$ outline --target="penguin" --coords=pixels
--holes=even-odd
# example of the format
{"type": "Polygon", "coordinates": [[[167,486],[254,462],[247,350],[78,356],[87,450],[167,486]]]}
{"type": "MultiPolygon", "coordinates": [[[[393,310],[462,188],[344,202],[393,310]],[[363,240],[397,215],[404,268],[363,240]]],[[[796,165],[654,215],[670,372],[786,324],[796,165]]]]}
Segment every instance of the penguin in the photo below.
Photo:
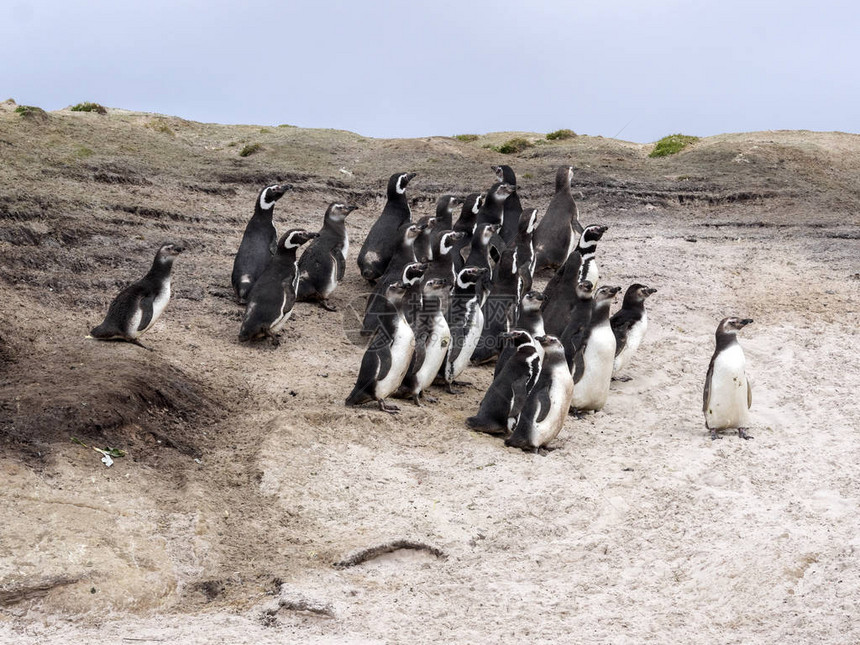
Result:
{"type": "Polygon", "coordinates": [[[544,350],[540,374],[536,384],[529,394],[511,435],[505,442],[506,446],[519,448],[526,451],[536,451],[556,438],[564,424],[575,388],[571,374],[567,367],[561,342],[557,337],[550,335],[537,338],[544,350]]]}
{"type": "Polygon", "coordinates": [[[535,266],[535,256],[533,240],[533,235],[537,221],[537,209],[529,208],[522,211],[518,225],[518,229],[514,238],[508,246],[515,246],[517,255],[517,265],[521,276],[523,293],[530,291],[532,286],[535,266]]]}
{"type": "Polygon", "coordinates": [[[537,348],[538,344],[527,331],[516,329],[502,335],[512,349],[512,356],[506,363],[504,368],[496,374],[490,387],[481,402],[477,414],[466,419],[466,424],[472,429],[490,434],[505,434],[513,428],[529,393],[535,385],[541,370],[541,353],[537,348]]]}
{"type": "Polygon", "coordinates": [[[556,269],[568,258],[576,243],[577,235],[582,233],[583,228],[579,221],[578,209],[571,193],[571,184],[573,173],[573,166],[562,166],[557,170],[555,182],[555,194],[551,200],[546,212],[535,231],[534,237],[536,256],[536,272],[547,268],[556,269]]]}
{"type": "Polygon", "coordinates": [[[582,343],[585,332],[589,325],[593,309],[593,298],[595,290],[594,286],[589,280],[582,280],[576,286],[575,292],[576,298],[569,314],[568,321],[560,337],[562,343],[565,349],[565,354],[569,368],[572,369],[574,357],[582,343]]]}
{"type": "Polygon", "coordinates": [[[449,292],[451,283],[445,278],[424,280],[421,307],[412,326],[415,337],[415,348],[412,359],[402,384],[395,396],[402,398],[411,398],[417,406],[421,406],[420,398],[424,398],[427,402],[436,403],[436,398],[426,395],[425,391],[433,382],[444,362],[451,336],[449,328],[442,311],[442,298],[449,292]]]}
{"type": "Polygon", "coordinates": [[[149,350],[137,339],[152,327],[164,311],[171,295],[171,273],[174,260],[185,248],[172,243],[165,243],[158,250],[150,269],[144,277],[125,288],[114,298],[102,323],[91,330],[89,337],[100,340],[119,340],[129,342],[149,350]]]}
{"type": "Polygon", "coordinates": [[[344,276],[349,246],[349,240],[345,225],[345,218],[359,207],[340,203],[331,203],[325,212],[323,226],[318,236],[301,255],[298,265],[299,273],[299,283],[297,291],[297,300],[304,301],[315,299],[319,301],[320,305],[329,311],[336,311],[336,307],[328,302],[329,297],[344,276]]]}
{"type": "MultiPolygon", "coordinates": [[[[414,247],[415,240],[423,229],[422,225],[409,223],[404,225],[398,230],[399,242],[396,251],[391,259],[385,272],[379,279],[373,291],[367,299],[364,318],[360,335],[371,336],[377,325],[376,316],[379,311],[385,311],[387,307],[385,293],[389,285],[402,279],[404,268],[408,265],[416,262],[414,247]]],[[[415,304],[406,301],[403,306],[415,304]]]]}
{"type": "Polygon", "coordinates": [[[274,345],[280,344],[277,335],[291,315],[295,303],[299,279],[298,263],[296,257],[298,248],[312,239],[318,238],[320,234],[299,229],[291,229],[282,235],[278,243],[276,254],[265,270],[255,283],[248,297],[248,304],[239,334],[239,341],[249,341],[269,337],[274,345]]]}
{"type": "Polygon", "coordinates": [[[499,226],[489,245],[489,253],[494,263],[499,261],[502,252],[507,244],[502,238],[499,233],[503,224],[505,203],[508,198],[516,192],[515,186],[497,181],[487,192],[483,205],[477,215],[476,222],[476,231],[481,229],[483,224],[493,224],[499,226]]]}
{"type": "Polygon", "coordinates": [[[462,208],[460,216],[453,226],[452,230],[465,233],[464,235],[456,246],[452,255],[456,274],[465,266],[465,257],[468,253],[476,226],[478,213],[479,213],[484,202],[485,196],[479,193],[472,193],[465,198],[462,208]]]}
{"type": "Polygon", "coordinates": [[[453,213],[456,207],[463,204],[463,200],[455,196],[448,194],[444,194],[437,200],[435,216],[436,221],[436,225],[431,235],[431,250],[434,251],[438,247],[439,239],[444,232],[453,230],[453,213]]]}
{"type": "Polygon", "coordinates": [[[408,264],[404,268],[401,277],[401,281],[406,288],[403,299],[403,303],[402,307],[404,316],[409,324],[413,325],[419,312],[420,312],[423,306],[423,298],[422,294],[423,284],[423,278],[428,266],[427,263],[416,262],[408,264]]]}
{"type": "Polygon", "coordinates": [[[729,317],[721,321],[716,331],[716,348],[709,365],[703,391],[703,410],[706,428],[710,430],[710,436],[712,440],[718,439],[717,430],[737,428],[739,437],[746,440],[754,438],[747,433],[748,415],[752,400],[751,386],[746,375],[744,352],[737,340],[737,332],[754,320],[729,317]]]}
{"type": "Polygon", "coordinates": [[[507,198],[504,203],[503,225],[500,234],[505,244],[510,244],[517,234],[520,220],[523,210],[517,189],[516,175],[511,167],[507,165],[492,166],[498,182],[505,183],[513,187],[514,191],[507,198]]]}
{"type": "Polygon", "coordinates": [[[640,345],[647,330],[648,319],[644,304],[646,299],[658,290],[637,283],[630,286],[625,293],[621,309],[611,316],[610,325],[616,340],[616,354],[613,369],[613,376],[622,369],[629,361],[640,345]]]}
{"type": "MultiPolygon", "coordinates": [[[[513,328],[527,331],[534,338],[545,335],[545,330],[540,309],[544,298],[543,292],[533,290],[528,292],[521,298],[513,328]]],[[[504,342],[495,366],[494,377],[497,376],[509,358],[513,355],[514,347],[508,342],[504,342]]],[[[542,347],[536,342],[535,347],[542,356],[542,347]]]]}
{"type": "Polygon", "coordinates": [[[438,243],[434,248],[433,255],[433,259],[429,264],[428,268],[425,274],[425,280],[434,279],[447,279],[452,286],[456,278],[455,263],[453,255],[457,244],[466,234],[462,231],[447,230],[442,232],[438,239],[438,243]]]}
{"type": "Polygon", "coordinates": [[[486,223],[477,225],[474,233],[472,239],[470,252],[465,262],[465,267],[478,267],[487,269],[487,278],[492,279],[492,276],[494,263],[490,255],[490,243],[494,235],[496,235],[501,228],[501,224],[492,224],[486,223]]]}
{"type": "Polygon", "coordinates": [[[448,321],[451,335],[451,340],[443,369],[443,376],[448,392],[454,394],[462,393],[452,388],[456,383],[455,379],[464,371],[480,338],[483,322],[482,304],[484,299],[483,284],[487,269],[483,267],[465,267],[458,274],[452,295],[448,321]]]}
{"type": "Polygon", "coordinates": [[[493,275],[489,296],[483,306],[484,322],[480,342],[473,353],[471,361],[477,365],[486,363],[496,358],[500,354],[502,342],[501,335],[511,329],[516,318],[517,307],[520,300],[522,278],[517,266],[517,253],[516,248],[507,247],[502,255],[493,275]]]}
{"type": "Polygon", "coordinates": [[[399,413],[399,407],[385,403],[385,398],[394,393],[401,384],[410,364],[414,350],[415,340],[413,331],[402,314],[402,301],[406,288],[401,282],[395,282],[388,286],[385,293],[388,308],[384,315],[379,316],[380,326],[376,328],[363,357],[355,386],[345,402],[347,406],[355,406],[376,400],[380,410],[392,414],[399,413]]]}
{"type": "Polygon", "coordinates": [[[380,216],[372,226],[361,248],[357,261],[362,277],[374,284],[384,274],[389,263],[397,248],[399,241],[398,230],[405,224],[411,222],[411,210],[405,194],[407,186],[417,173],[396,173],[390,177],[387,188],[387,201],[380,216]]]}
{"type": "Polygon", "coordinates": [[[245,304],[254,283],[264,271],[272,257],[277,240],[277,234],[273,222],[273,212],[275,204],[292,186],[285,184],[275,184],[262,189],[259,194],[255,203],[254,213],[246,226],[241,243],[234,259],[231,281],[235,293],[240,304],[245,304]]]}
{"type": "Polygon", "coordinates": [[[573,372],[574,388],[571,409],[574,415],[580,417],[587,411],[600,411],[604,406],[608,396],[615,354],[615,338],[609,323],[609,311],[612,300],[621,288],[617,286],[600,286],[594,294],[591,317],[583,335],[582,343],[573,358],[573,372]]]}
{"type": "Polygon", "coordinates": [[[546,285],[544,292],[547,298],[544,304],[544,318],[548,333],[559,336],[569,320],[570,311],[576,301],[576,285],[584,279],[596,286],[599,275],[595,258],[597,244],[608,227],[601,225],[593,225],[587,227],[582,233],[575,249],[546,285]]]}
{"type": "Polygon", "coordinates": [[[432,239],[438,222],[434,216],[425,216],[418,220],[418,225],[423,227],[420,232],[414,243],[414,250],[417,261],[424,262],[428,262],[432,260],[433,256],[432,239]]]}

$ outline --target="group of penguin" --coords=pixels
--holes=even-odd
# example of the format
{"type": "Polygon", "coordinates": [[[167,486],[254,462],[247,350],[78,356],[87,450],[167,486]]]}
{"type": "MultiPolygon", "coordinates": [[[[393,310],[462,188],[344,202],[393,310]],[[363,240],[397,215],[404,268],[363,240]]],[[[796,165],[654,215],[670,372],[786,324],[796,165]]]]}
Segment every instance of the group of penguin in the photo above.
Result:
{"type": "MultiPolygon", "coordinates": [[[[438,198],[435,214],[413,222],[406,190],[415,173],[396,173],[389,178],[385,207],[365,239],[357,260],[361,274],[374,288],[367,300],[361,333],[369,338],[354,388],[345,401],[349,407],[376,401],[380,410],[394,414],[400,410],[385,400],[390,397],[435,401],[426,391],[434,382],[456,395],[457,380],[468,365],[496,361],[493,381],[467,426],[477,431],[506,436],[505,444],[531,451],[546,447],[559,433],[569,413],[578,416],[604,408],[614,374],[623,369],[642,342],[648,323],[644,303],[657,290],[636,282],[626,290],[621,309],[610,317],[610,304],[622,288],[599,284],[596,246],[608,228],[602,225],[582,226],[571,190],[573,167],[563,166],[556,172],[555,193],[539,224],[536,209],[522,208],[512,167],[495,165],[496,181],[486,193],[472,193],[463,200],[448,194],[438,198]],[[531,288],[536,271],[555,270],[542,293],[531,288]]],[[[274,204],[292,187],[280,183],[261,189],[234,260],[231,282],[238,302],[247,305],[239,333],[240,342],[268,338],[275,344],[297,301],[316,301],[327,310],[335,310],[328,300],[345,273],[350,243],[344,220],[357,206],[336,202],[328,206],[320,232],[292,228],[278,238],[273,221],[274,204]],[[298,258],[300,246],[311,243],[298,258]]],[[[735,335],[750,319],[726,318],[717,329],[717,348],[708,371],[703,409],[713,439],[718,429],[737,428],[741,438],[750,438],[745,428],[751,398],[743,356],[735,335]]],[[[171,268],[182,247],[164,243],[145,277],[122,291],[111,304],[104,322],[90,332],[92,338],[134,342],[155,323],[169,301],[171,268]]]]}

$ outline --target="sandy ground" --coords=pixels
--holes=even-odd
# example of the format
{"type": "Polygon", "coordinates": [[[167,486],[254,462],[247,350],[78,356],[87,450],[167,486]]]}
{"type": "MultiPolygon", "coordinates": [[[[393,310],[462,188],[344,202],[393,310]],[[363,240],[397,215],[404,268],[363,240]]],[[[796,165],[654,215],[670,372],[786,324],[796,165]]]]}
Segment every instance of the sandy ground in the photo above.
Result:
{"type": "MultiPolygon", "coordinates": [[[[857,210],[817,210],[813,227],[796,201],[666,207],[643,201],[609,209],[604,199],[583,199],[583,221],[610,225],[597,253],[604,282],[625,286],[638,280],[659,290],[648,302],[650,326],[642,347],[601,413],[568,422],[548,455],[525,454],[465,428],[492,376],[492,366],[467,369],[474,388],[421,409],[404,402],[399,417],[342,405],[355,379],[363,350],[346,339],[350,304],[364,290],[353,259],[382,202],[374,188],[350,223],[354,253],[335,299],[339,314],[300,303],[279,347],[238,345],[239,308],[227,296],[231,262],[256,188],[206,198],[228,203],[209,219],[132,237],[90,241],[80,253],[102,260],[73,269],[29,268],[19,259],[45,245],[5,243],[2,328],[4,436],[0,576],[0,641],[12,643],[554,642],[589,643],[843,643],[860,641],[860,436],[859,251],[857,210]],[[151,260],[156,236],[198,227],[205,241],[176,260],[174,300],[144,341],[156,351],[84,340],[125,275],[143,273],[151,260]],[[753,385],[752,442],[731,435],[712,443],[702,423],[701,390],[717,322],[728,314],[755,319],[740,335],[753,385]],[[358,550],[402,538],[442,550],[443,555],[401,550],[343,570],[332,564],[358,550]],[[68,440],[72,432],[89,444],[124,448],[130,453],[106,469],[95,452],[68,440]],[[15,439],[17,428],[38,426],[38,443],[15,439]],[[34,277],[29,284],[9,279],[14,270],[34,277]],[[27,425],[42,413],[57,426],[27,425]],[[206,409],[199,417],[182,404],[206,409]]],[[[316,227],[336,189],[315,188],[277,206],[276,221],[316,227]]],[[[551,176],[541,178],[526,204],[545,208],[551,176]]],[[[485,188],[493,179],[476,173],[466,178],[485,188]]],[[[45,252],[75,255],[69,243],[45,252]]],[[[176,202],[171,212],[195,212],[187,203],[176,202]]],[[[6,216],[7,232],[20,225],[6,216]]]]}

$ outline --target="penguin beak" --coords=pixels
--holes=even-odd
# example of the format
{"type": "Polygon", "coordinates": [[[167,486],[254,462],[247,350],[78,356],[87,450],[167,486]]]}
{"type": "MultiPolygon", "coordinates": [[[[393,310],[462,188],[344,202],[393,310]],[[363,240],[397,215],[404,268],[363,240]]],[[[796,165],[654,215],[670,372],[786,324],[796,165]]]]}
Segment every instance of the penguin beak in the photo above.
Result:
{"type": "Polygon", "coordinates": [[[417,176],[417,173],[416,173],[412,172],[414,173],[409,173],[407,174],[405,179],[406,183],[410,182],[413,178],[417,176]]]}
{"type": "Polygon", "coordinates": [[[359,207],[355,205],[347,205],[344,210],[345,210],[345,214],[348,215],[352,212],[358,209],[359,207]]]}
{"type": "Polygon", "coordinates": [[[741,327],[745,326],[754,322],[753,319],[743,319],[739,321],[739,323],[741,327]]]}
{"type": "Polygon", "coordinates": [[[657,289],[655,288],[649,288],[647,289],[646,290],[646,294],[650,296],[657,292],[657,289]]]}

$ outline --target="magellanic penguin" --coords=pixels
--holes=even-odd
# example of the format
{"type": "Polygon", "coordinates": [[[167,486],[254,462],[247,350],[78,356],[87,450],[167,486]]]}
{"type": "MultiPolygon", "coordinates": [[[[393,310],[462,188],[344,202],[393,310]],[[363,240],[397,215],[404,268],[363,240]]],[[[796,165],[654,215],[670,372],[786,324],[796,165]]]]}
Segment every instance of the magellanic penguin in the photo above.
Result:
{"type": "Polygon", "coordinates": [[[464,266],[467,267],[477,267],[487,269],[487,278],[492,279],[494,263],[490,254],[490,243],[492,239],[500,230],[501,224],[493,224],[485,223],[477,226],[472,238],[471,249],[464,266]]]}
{"type": "Polygon", "coordinates": [[[529,394],[512,434],[504,443],[508,446],[515,447],[528,451],[536,451],[556,438],[564,424],[574,391],[573,379],[565,361],[563,348],[558,338],[548,335],[537,338],[544,349],[540,375],[536,384],[529,394]]]}
{"type": "Polygon", "coordinates": [[[456,274],[458,274],[465,264],[465,258],[468,254],[472,239],[476,226],[478,213],[483,205],[486,196],[479,193],[473,193],[468,195],[464,201],[459,218],[454,224],[452,230],[465,233],[457,244],[452,255],[456,274]]]}
{"type": "Polygon", "coordinates": [[[238,300],[241,304],[245,303],[254,283],[267,267],[275,250],[277,235],[273,222],[273,211],[275,204],[291,186],[287,184],[275,184],[262,189],[259,194],[255,203],[254,213],[246,226],[241,243],[234,259],[231,281],[238,300]]]}
{"type": "Polygon", "coordinates": [[[414,243],[414,249],[416,260],[422,262],[427,262],[431,261],[433,257],[432,242],[434,233],[437,227],[437,219],[433,216],[425,216],[418,220],[417,224],[423,227],[420,232],[414,243]]]}
{"type": "Polygon", "coordinates": [[[395,282],[387,288],[385,296],[389,304],[388,310],[379,317],[380,325],[376,328],[362,359],[356,384],[346,400],[346,406],[355,406],[376,400],[380,410],[393,414],[400,410],[397,406],[386,404],[385,399],[397,390],[406,374],[412,358],[415,341],[413,331],[404,317],[401,308],[405,287],[401,282],[395,282]]]}
{"type": "Polygon", "coordinates": [[[425,276],[425,280],[434,279],[447,279],[452,286],[456,278],[455,264],[453,255],[457,244],[466,234],[462,231],[447,230],[442,232],[438,239],[438,243],[434,248],[434,253],[432,262],[430,262],[425,276]]]}
{"type": "Polygon", "coordinates": [[[527,331],[515,329],[503,335],[512,348],[512,356],[495,376],[491,385],[480,404],[478,413],[474,416],[466,419],[466,424],[472,429],[490,434],[505,434],[513,428],[530,392],[537,382],[541,369],[541,354],[537,348],[537,343],[527,331]]]}
{"type": "Polygon", "coordinates": [[[583,228],[579,221],[578,209],[571,193],[571,183],[574,169],[570,166],[563,166],[558,169],[555,182],[556,190],[544,216],[535,230],[534,239],[536,255],[536,272],[547,268],[556,269],[563,263],[573,250],[578,234],[582,233],[583,228]]]}
{"type": "Polygon", "coordinates": [[[331,203],[325,212],[323,227],[316,238],[301,255],[298,265],[299,271],[299,283],[297,293],[297,301],[318,300],[323,307],[330,311],[337,311],[335,307],[328,302],[329,297],[344,276],[349,246],[349,240],[345,225],[346,217],[359,207],[340,203],[331,203]]]}
{"type": "Polygon", "coordinates": [[[318,237],[319,233],[296,229],[292,229],[282,235],[278,243],[276,254],[264,272],[255,283],[248,297],[248,304],[239,334],[239,341],[247,341],[269,337],[274,345],[280,344],[277,335],[291,315],[295,303],[299,279],[298,264],[296,257],[298,248],[310,240],[318,237]]]}
{"type": "Polygon", "coordinates": [[[476,222],[476,233],[486,224],[499,225],[488,246],[489,253],[494,263],[499,261],[501,253],[506,248],[506,243],[501,237],[500,232],[503,225],[504,213],[506,200],[515,193],[517,187],[505,183],[497,182],[488,190],[483,204],[477,215],[476,222]]]}
{"type": "Polygon", "coordinates": [[[456,207],[463,204],[463,199],[447,194],[442,196],[437,200],[435,217],[436,224],[431,235],[431,249],[434,253],[439,243],[439,239],[444,232],[453,230],[453,213],[456,207]]]}
{"type": "Polygon", "coordinates": [[[516,248],[507,247],[504,251],[498,264],[495,268],[489,296],[483,304],[484,324],[480,341],[473,354],[471,360],[474,364],[483,364],[496,358],[501,351],[502,341],[501,335],[511,329],[515,321],[521,294],[522,277],[516,264],[517,256],[516,248]]]}
{"type": "Polygon", "coordinates": [[[601,286],[595,291],[590,319],[583,335],[582,342],[573,359],[573,371],[574,389],[570,412],[581,417],[585,411],[600,411],[604,406],[608,397],[615,354],[615,338],[609,323],[609,312],[612,300],[621,288],[617,286],[601,286]]]}
{"type": "Polygon", "coordinates": [[[511,186],[515,189],[506,199],[504,205],[503,225],[500,234],[505,244],[510,244],[517,234],[520,220],[523,210],[517,190],[517,185],[516,176],[512,168],[508,165],[492,166],[498,182],[504,183],[511,186]]]}
{"type": "Polygon", "coordinates": [[[544,293],[547,297],[543,311],[547,332],[554,335],[561,335],[569,320],[570,312],[577,300],[576,285],[585,279],[596,287],[599,274],[595,257],[597,244],[608,227],[601,225],[591,225],[584,230],[574,250],[545,286],[544,293]]]}
{"type": "MultiPolygon", "coordinates": [[[[393,283],[402,280],[403,271],[406,266],[416,262],[414,247],[415,240],[423,229],[423,225],[410,223],[402,226],[397,232],[399,240],[397,248],[389,263],[385,272],[380,278],[367,300],[361,334],[367,336],[372,334],[376,326],[376,316],[378,311],[384,311],[387,307],[385,294],[388,286],[393,283]]],[[[404,306],[414,304],[405,301],[404,306]]]]}
{"type": "Polygon", "coordinates": [[[629,361],[640,345],[647,330],[648,319],[644,304],[646,299],[658,290],[637,283],[630,286],[625,293],[621,309],[611,316],[610,324],[616,339],[616,354],[613,369],[613,375],[617,374],[629,361]]]}
{"type": "Polygon", "coordinates": [[[749,411],[752,400],[750,384],[745,372],[745,357],[741,347],[737,340],[737,332],[754,320],[729,317],[721,321],[716,331],[716,348],[709,365],[703,393],[703,409],[706,427],[710,430],[711,440],[718,439],[717,430],[737,428],[739,437],[746,439],[754,438],[747,433],[749,411]]]}
{"type": "Polygon", "coordinates": [[[516,247],[516,261],[522,280],[523,293],[530,291],[532,287],[535,267],[535,256],[533,240],[533,235],[537,221],[537,209],[529,208],[522,211],[517,232],[514,238],[508,245],[516,247]]]}
{"type": "MultiPolygon", "coordinates": [[[[521,300],[513,327],[526,331],[534,338],[545,335],[545,330],[540,309],[545,296],[541,292],[534,290],[526,293],[521,300]]],[[[513,354],[514,348],[509,341],[505,341],[496,363],[494,377],[499,374],[506,362],[513,354]]],[[[536,348],[541,355],[543,350],[539,343],[535,342],[536,348]]]]}
{"type": "Polygon", "coordinates": [[[569,314],[568,321],[560,337],[562,343],[565,349],[565,354],[569,368],[573,369],[573,359],[582,344],[585,333],[589,326],[593,308],[594,285],[589,280],[582,280],[576,286],[575,291],[576,299],[569,314]]]}
{"type": "Polygon", "coordinates": [[[171,273],[174,260],[184,249],[177,244],[167,243],[160,247],[149,271],[143,278],[133,283],[121,291],[111,303],[104,321],[90,331],[90,337],[101,340],[121,340],[146,348],[138,339],[144,333],[152,327],[164,310],[170,298],[171,292],[171,273]]]}
{"type": "Polygon", "coordinates": [[[451,340],[443,369],[443,376],[448,393],[459,394],[454,388],[458,376],[465,370],[480,339],[483,323],[482,305],[484,300],[483,285],[487,269],[482,267],[467,267],[459,271],[451,298],[448,322],[451,334],[451,340]]]}
{"type": "Polygon", "coordinates": [[[400,238],[397,232],[404,224],[411,222],[411,211],[405,193],[408,183],[415,177],[417,173],[397,173],[390,177],[387,188],[387,201],[381,214],[371,228],[361,248],[357,261],[362,277],[369,281],[374,282],[384,274],[399,244],[400,238]]]}
{"type": "Polygon", "coordinates": [[[432,279],[424,281],[423,286],[421,308],[412,325],[415,336],[415,350],[408,370],[396,395],[401,398],[411,398],[417,406],[421,406],[420,399],[423,398],[430,402],[436,402],[435,398],[427,395],[426,390],[433,382],[444,362],[450,341],[450,331],[442,309],[443,298],[450,291],[451,283],[446,279],[432,279]]]}

